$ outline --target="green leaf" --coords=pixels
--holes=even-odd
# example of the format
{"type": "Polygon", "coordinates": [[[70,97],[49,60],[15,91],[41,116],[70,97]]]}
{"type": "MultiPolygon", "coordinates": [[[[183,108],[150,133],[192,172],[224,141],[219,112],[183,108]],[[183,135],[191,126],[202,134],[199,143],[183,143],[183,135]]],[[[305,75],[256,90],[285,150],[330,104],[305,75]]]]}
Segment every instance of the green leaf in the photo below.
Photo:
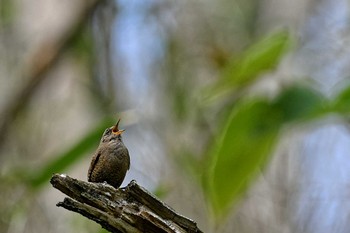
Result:
{"type": "Polygon", "coordinates": [[[340,93],[332,104],[332,109],[334,109],[334,110],[344,114],[348,114],[350,111],[350,87],[348,87],[345,89],[340,93]]]}
{"type": "Polygon", "coordinates": [[[283,115],[283,121],[286,122],[306,120],[313,119],[325,113],[329,112],[327,107],[328,103],[324,97],[319,93],[309,88],[302,86],[297,85],[289,88],[285,90],[278,96],[274,102],[274,108],[278,109],[283,115]]]}
{"type": "Polygon", "coordinates": [[[44,167],[28,175],[28,181],[31,187],[38,188],[47,183],[51,177],[53,173],[61,172],[78,161],[88,152],[96,148],[99,141],[105,129],[109,127],[115,123],[115,119],[107,118],[102,120],[100,124],[94,129],[88,133],[79,141],[74,145],[66,151],[60,154],[51,157],[55,158],[44,166],[44,167]]]}
{"type": "Polygon", "coordinates": [[[253,102],[242,104],[236,108],[228,119],[225,128],[219,136],[219,141],[214,146],[211,153],[212,161],[212,167],[207,175],[208,185],[209,199],[213,208],[215,216],[219,219],[224,218],[231,206],[247,188],[250,182],[257,172],[266,162],[276,141],[278,133],[282,120],[280,112],[273,108],[265,101],[253,101],[253,102]]]}
{"type": "Polygon", "coordinates": [[[323,96],[309,88],[300,86],[292,86],[284,91],[271,102],[264,100],[254,100],[237,104],[226,121],[224,129],[218,134],[219,141],[213,144],[210,155],[211,161],[211,167],[208,173],[204,175],[205,182],[202,189],[207,193],[215,215],[219,219],[223,219],[226,215],[232,205],[248,187],[252,180],[256,175],[260,168],[264,167],[276,143],[281,128],[287,123],[291,123],[306,120],[314,119],[325,114],[329,113],[328,103],[323,96]]]}
{"type": "Polygon", "coordinates": [[[255,80],[264,72],[270,71],[277,67],[282,57],[291,45],[291,39],[289,33],[284,30],[282,31],[274,32],[259,41],[246,50],[242,56],[237,59],[234,59],[230,61],[225,69],[224,69],[222,77],[214,86],[210,87],[205,91],[204,95],[210,99],[235,90],[253,82],[255,80]]]}
{"type": "Polygon", "coordinates": [[[1,27],[7,26],[13,22],[15,18],[17,11],[15,2],[10,0],[0,0],[0,23],[1,27]]]}

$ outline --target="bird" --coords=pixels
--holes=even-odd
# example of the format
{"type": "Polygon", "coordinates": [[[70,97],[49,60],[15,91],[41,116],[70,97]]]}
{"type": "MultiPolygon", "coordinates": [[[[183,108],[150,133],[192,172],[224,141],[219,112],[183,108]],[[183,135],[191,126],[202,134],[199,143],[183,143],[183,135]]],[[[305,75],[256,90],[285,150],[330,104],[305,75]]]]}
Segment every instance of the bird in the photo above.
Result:
{"type": "Polygon", "coordinates": [[[88,172],[88,181],[96,183],[103,183],[105,182],[117,189],[122,183],[125,177],[127,172],[130,168],[130,159],[129,152],[122,140],[122,133],[126,130],[121,130],[118,128],[120,120],[120,118],[115,125],[106,129],[104,132],[99,145],[95,153],[92,158],[88,172]]]}

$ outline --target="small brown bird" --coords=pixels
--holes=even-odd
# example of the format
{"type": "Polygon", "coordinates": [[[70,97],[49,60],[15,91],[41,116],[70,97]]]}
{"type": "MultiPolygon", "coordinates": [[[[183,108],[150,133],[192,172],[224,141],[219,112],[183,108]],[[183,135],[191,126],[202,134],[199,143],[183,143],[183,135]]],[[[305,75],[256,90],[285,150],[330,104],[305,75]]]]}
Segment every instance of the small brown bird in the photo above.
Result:
{"type": "Polygon", "coordinates": [[[94,182],[99,183],[106,182],[116,188],[118,188],[122,183],[125,177],[127,171],[130,167],[130,159],[128,150],[122,141],[121,134],[126,130],[119,130],[118,127],[120,120],[120,118],[115,126],[106,129],[103,135],[99,145],[92,159],[88,173],[88,182],[94,182]]]}

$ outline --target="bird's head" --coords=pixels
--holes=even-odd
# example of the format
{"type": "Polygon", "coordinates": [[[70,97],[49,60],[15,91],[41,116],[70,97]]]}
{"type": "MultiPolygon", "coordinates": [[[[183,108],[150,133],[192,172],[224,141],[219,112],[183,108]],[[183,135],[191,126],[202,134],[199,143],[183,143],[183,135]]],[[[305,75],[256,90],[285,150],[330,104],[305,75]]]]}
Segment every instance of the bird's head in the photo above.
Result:
{"type": "Polygon", "coordinates": [[[124,129],[120,129],[118,128],[120,120],[120,118],[117,123],[113,126],[109,128],[106,129],[104,133],[101,141],[104,142],[108,142],[116,140],[121,140],[121,134],[125,131],[124,129]]]}

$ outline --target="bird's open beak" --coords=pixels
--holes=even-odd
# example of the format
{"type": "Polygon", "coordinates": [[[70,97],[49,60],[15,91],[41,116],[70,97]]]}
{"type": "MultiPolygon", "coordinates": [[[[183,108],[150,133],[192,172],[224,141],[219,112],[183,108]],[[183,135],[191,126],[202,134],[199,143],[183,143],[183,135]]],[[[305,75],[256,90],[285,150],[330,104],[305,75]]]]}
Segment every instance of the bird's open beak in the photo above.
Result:
{"type": "Polygon", "coordinates": [[[119,123],[121,119],[119,117],[119,119],[115,126],[113,127],[112,132],[112,133],[116,135],[120,135],[126,130],[122,129],[120,130],[118,129],[119,123]]]}
{"type": "Polygon", "coordinates": [[[118,130],[117,132],[111,131],[114,132],[112,133],[116,135],[120,135],[125,131],[123,128],[122,130],[118,130]]]}

